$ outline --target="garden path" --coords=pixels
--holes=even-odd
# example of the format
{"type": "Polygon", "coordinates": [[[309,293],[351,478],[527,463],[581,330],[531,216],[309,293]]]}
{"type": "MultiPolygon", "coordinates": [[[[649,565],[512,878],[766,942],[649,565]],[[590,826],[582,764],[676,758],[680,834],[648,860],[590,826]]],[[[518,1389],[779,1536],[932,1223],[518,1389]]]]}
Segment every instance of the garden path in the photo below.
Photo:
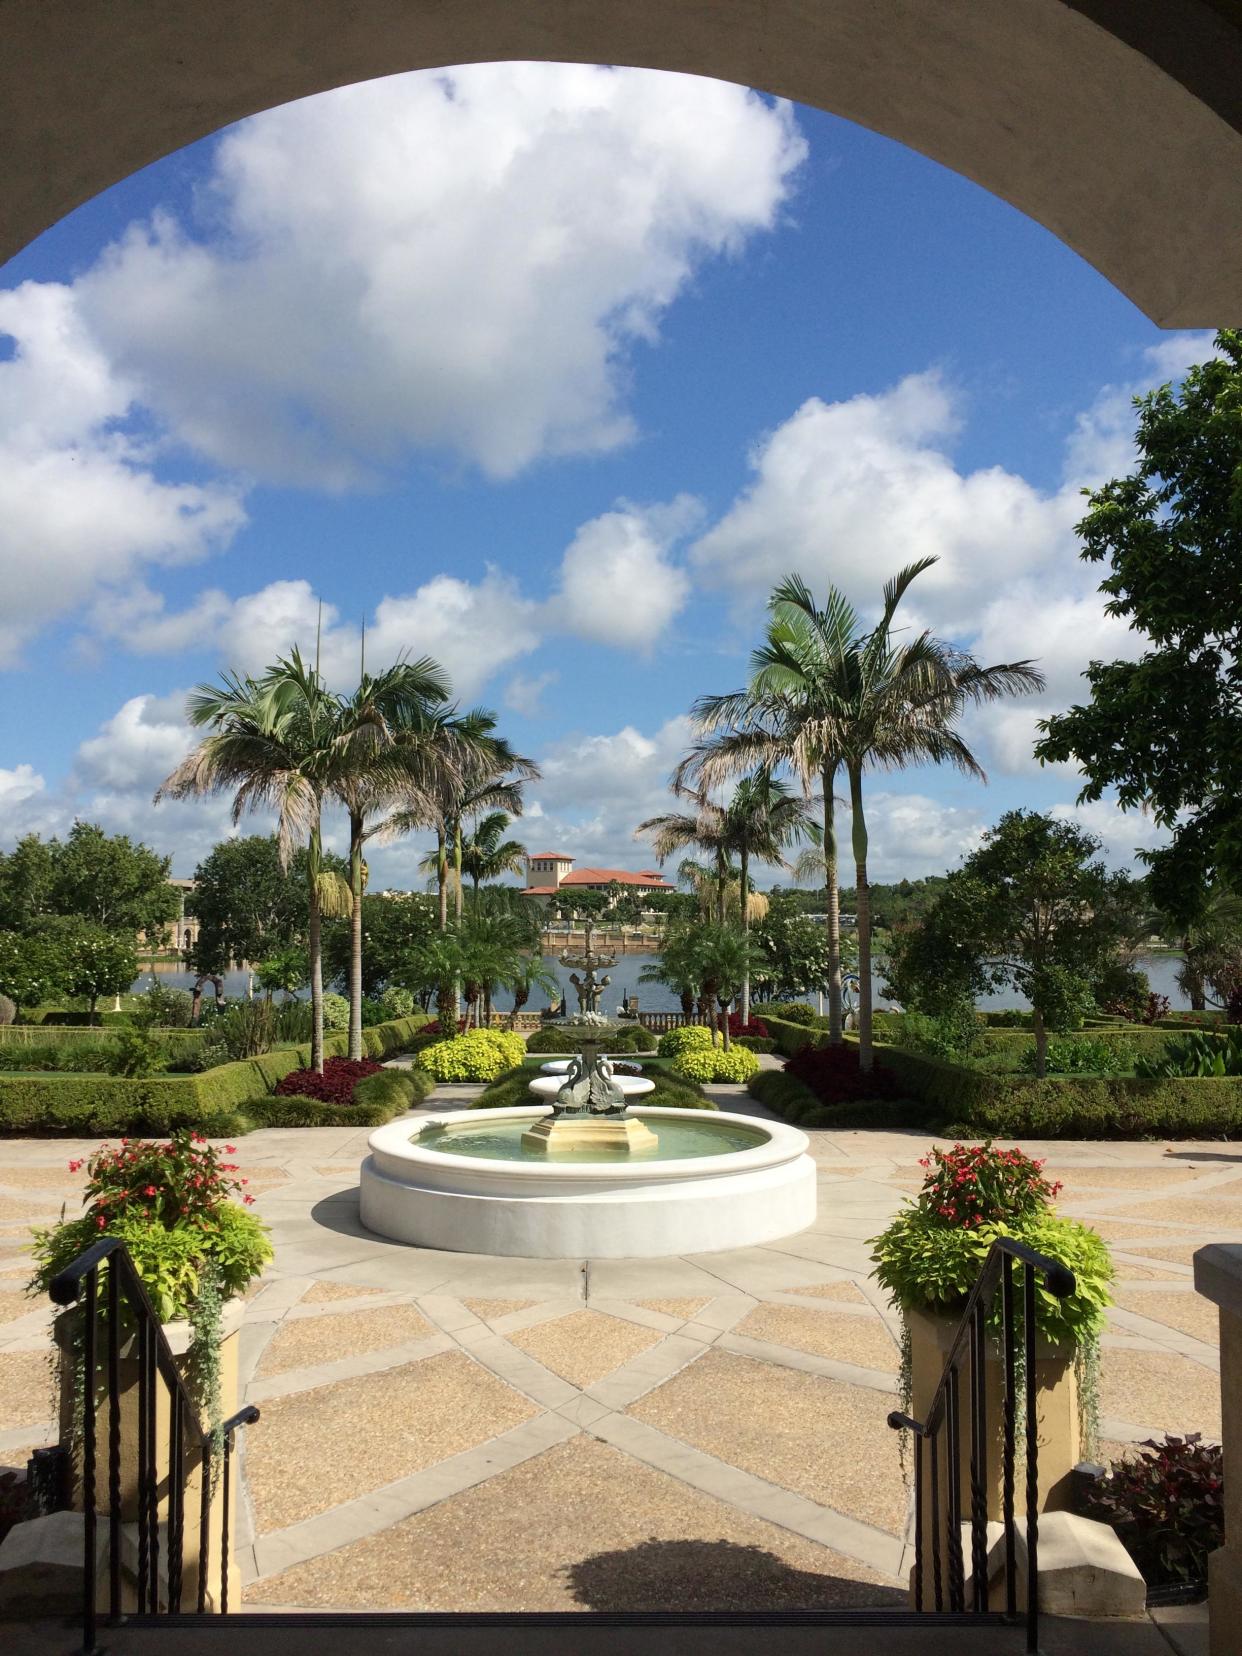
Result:
{"type": "MultiPolygon", "coordinates": [[[[765,1247],[684,1258],[626,1261],[541,1261],[427,1252],[388,1242],[361,1229],[356,1207],[365,1131],[256,1131],[238,1153],[276,1245],[275,1264],[248,1299],[241,1356],[247,1397],[262,1407],[262,1422],[244,1434],[240,1568],[247,1607],[488,1609],[801,1607],[893,1601],[908,1567],[907,1501],[887,1414],[897,1389],[897,1321],[870,1277],[867,1242],[916,1187],[929,1139],[915,1132],[810,1134],[820,1177],[820,1215],[812,1229],[765,1247]]],[[[1220,1432],[1215,1309],[1193,1292],[1191,1255],[1208,1240],[1242,1241],[1242,1146],[1064,1143],[1028,1145],[1065,1184],[1060,1210],[1093,1222],[1113,1246],[1120,1280],[1101,1365],[1104,1453],[1164,1430],[1220,1432]]],[[[93,1141],[0,1142],[0,1462],[16,1463],[49,1436],[48,1308],[22,1297],[28,1227],[76,1206],[82,1182],[65,1170],[93,1141]]],[[[442,1088],[425,1108],[463,1100],[467,1088],[442,1088]]],[[[720,1088],[724,1108],[742,1101],[720,1088]]]]}

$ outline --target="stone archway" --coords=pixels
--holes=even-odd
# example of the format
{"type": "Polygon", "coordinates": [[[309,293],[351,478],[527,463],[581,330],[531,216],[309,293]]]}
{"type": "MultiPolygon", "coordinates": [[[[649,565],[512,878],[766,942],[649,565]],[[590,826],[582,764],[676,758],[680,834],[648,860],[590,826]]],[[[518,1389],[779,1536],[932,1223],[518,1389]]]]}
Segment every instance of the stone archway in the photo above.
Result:
{"type": "Polygon", "coordinates": [[[1232,0],[979,0],[462,0],[262,0],[215,0],[211,6],[152,6],[148,0],[109,0],[106,5],[10,0],[0,14],[0,256],[6,259],[71,209],[144,165],[241,117],[327,88],[417,68],[504,58],[607,62],[696,73],[747,84],[837,113],[908,144],[1003,197],[1067,242],[1161,326],[1210,326],[1242,320],[1242,5],[1232,0]]]}

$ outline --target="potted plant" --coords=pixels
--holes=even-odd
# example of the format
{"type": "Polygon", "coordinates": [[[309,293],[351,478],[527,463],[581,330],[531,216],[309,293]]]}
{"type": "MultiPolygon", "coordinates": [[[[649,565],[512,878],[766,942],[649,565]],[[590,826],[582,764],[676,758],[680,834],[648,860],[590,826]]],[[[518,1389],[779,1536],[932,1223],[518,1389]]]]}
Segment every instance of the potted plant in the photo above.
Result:
{"type": "MultiPolygon", "coordinates": [[[[242,1319],[242,1294],[273,1256],[266,1227],[246,1209],[252,1204],[234,1163],[224,1159],[201,1135],[182,1130],[163,1143],[124,1139],[116,1147],[102,1147],[89,1158],[84,1212],[34,1233],[35,1272],[27,1292],[46,1294],[52,1279],[102,1235],[122,1238],[159,1318],[178,1367],[198,1405],[201,1422],[214,1429],[238,1407],[238,1336],[242,1319]]],[[[100,1392],[110,1339],[117,1340],[121,1387],[121,1465],[122,1515],[128,1522],[137,1516],[138,1369],[135,1320],[126,1311],[117,1330],[101,1324],[95,1399],[98,1442],[106,1442],[109,1409],[100,1392]]],[[[74,1306],[56,1318],[55,1335],[59,1356],[60,1437],[74,1461],[85,1407],[81,1308],[74,1306]]],[[[187,1568],[195,1550],[189,1528],[198,1528],[198,1454],[187,1449],[187,1568]]],[[[156,1386],[161,1490],[167,1492],[167,1389],[156,1386]]],[[[99,1455],[94,1498],[98,1509],[107,1503],[107,1456],[99,1455]]],[[[78,1482],[77,1501],[89,1498],[78,1482]]]]}
{"type": "MultiPolygon", "coordinates": [[[[988,1142],[934,1150],[919,1164],[927,1171],[922,1189],[872,1242],[877,1279],[903,1316],[902,1410],[917,1419],[926,1418],[966,1301],[995,1237],[1014,1236],[1075,1272],[1074,1293],[1059,1299],[1036,1282],[1040,1506],[1045,1508],[1069,1505],[1071,1468],[1092,1448],[1096,1434],[1098,1351],[1113,1269],[1106,1243],[1090,1228],[1056,1214],[1052,1205],[1061,1186],[1044,1178],[1042,1164],[1016,1149],[1002,1150],[988,1142]]],[[[989,1518],[1001,1517],[1003,1351],[999,1341],[1001,1308],[998,1294],[989,1312],[990,1339],[985,1354],[984,1394],[988,1413],[988,1461],[984,1478],[989,1518]]],[[[968,1508],[970,1431],[963,1420],[962,1478],[968,1508]]]]}

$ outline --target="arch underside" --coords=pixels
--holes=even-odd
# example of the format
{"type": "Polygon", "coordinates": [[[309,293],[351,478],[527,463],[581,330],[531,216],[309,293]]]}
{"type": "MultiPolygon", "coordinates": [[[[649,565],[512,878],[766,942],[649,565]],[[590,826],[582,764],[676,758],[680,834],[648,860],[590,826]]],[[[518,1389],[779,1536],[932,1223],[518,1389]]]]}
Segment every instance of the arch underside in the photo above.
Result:
{"type": "Polygon", "coordinates": [[[1164,327],[1214,326],[1242,320],[1242,30],[1230,0],[790,0],[353,0],[214,0],[204,7],[136,0],[51,4],[46,0],[10,0],[0,9],[0,258],[8,258],[71,209],[144,165],[248,114],[343,84],[414,69],[507,58],[615,63],[711,75],[820,107],[905,143],[980,184],[1049,228],[1164,327]]]}

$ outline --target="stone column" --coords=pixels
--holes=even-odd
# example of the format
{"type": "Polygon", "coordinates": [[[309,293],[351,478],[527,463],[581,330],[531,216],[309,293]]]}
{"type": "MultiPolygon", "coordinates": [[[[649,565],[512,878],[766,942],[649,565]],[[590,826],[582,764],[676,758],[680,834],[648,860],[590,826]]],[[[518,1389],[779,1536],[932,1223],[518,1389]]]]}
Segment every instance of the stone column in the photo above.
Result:
{"type": "Polygon", "coordinates": [[[1222,1432],[1225,1466],[1225,1544],[1209,1558],[1210,1656],[1233,1656],[1238,1647],[1238,1630],[1242,1625],[1242,1245],[1213,1244],[1197,1251],[1194,1257],[1195,1287],[1219,1307],[1222,1432]]]}

